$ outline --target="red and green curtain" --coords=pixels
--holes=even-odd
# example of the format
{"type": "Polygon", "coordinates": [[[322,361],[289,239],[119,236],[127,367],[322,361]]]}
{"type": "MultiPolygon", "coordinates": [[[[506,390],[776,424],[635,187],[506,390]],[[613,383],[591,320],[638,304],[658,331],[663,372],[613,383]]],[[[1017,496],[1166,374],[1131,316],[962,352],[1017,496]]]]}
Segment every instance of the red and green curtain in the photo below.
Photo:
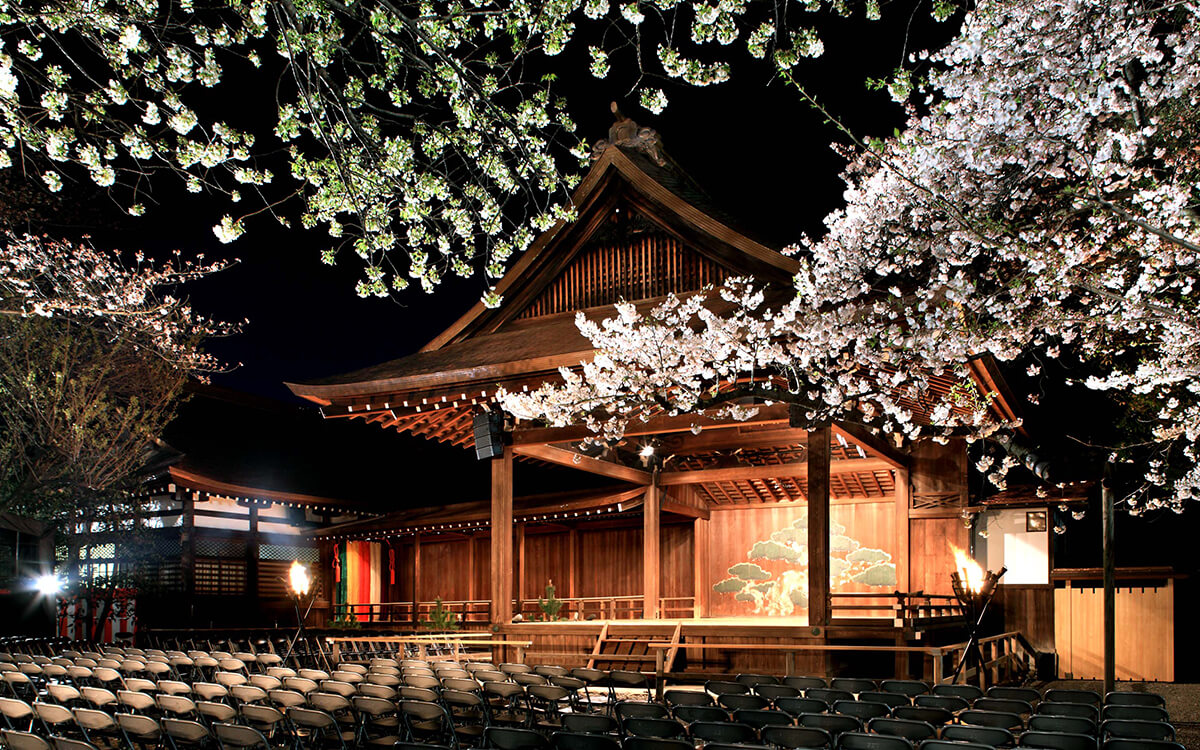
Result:
{"type": "MultiPolygon", "coordinates": [[[[377,542],[355,541],[346,541],[336,545],[334,558],[335,604],[356,604],[377,603],[382,601],[383,587],[383,557],[382,544],[377,542]]],[[[365,609],[356,610],[356,616],[359,621],[366,622],[371,618],[365,609]]]]}

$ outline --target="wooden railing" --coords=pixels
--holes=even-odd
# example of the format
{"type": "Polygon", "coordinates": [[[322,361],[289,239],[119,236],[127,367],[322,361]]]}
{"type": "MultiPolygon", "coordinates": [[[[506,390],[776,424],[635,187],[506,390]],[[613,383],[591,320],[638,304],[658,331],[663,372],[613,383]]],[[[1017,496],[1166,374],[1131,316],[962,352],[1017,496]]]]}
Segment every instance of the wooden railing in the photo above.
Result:
{"type": "MultiPolygon", "coordinates": [[[[620,620],[639,619],[644,617],[644,598],[640,595],[592,597],[574,597],[558,598],[563,604],[558,613],[558,620],[620,620]]],[[[694,597],[661,597],[659,601],[660,619],[680,619],[694,617],[694,597]]],[[[544,616],[537,599],[526,599],[521,602],[520,612],[524,620],[536,622],[542,620],[544,616]]]]}
{"type": "Polygon", "coordinates": [[[829,595],[831,617],[843,619],[864,619],[887,624],[892,627],[917,629],[947,622],[961,622],[964,615],[963,607],[954,596],[916,593],[894,592],[884,593],[858,592],[840,593],[832,591],[829,595]]]}
{"type": "Polygon", "coordinates": [[[511,658],[503,649],[512,649],[516,661],[523,662],[525,649],[533,645],[530,641],[510,640],[487,633],[439,633],[407,636],[368,636],[326,637],[325,642],[334,665],[345,662],[361,662],[380,657],[399,659],[491,661],[494,651],[501,651],[503,658],[511,658]]]}
{"type": "MultiPolygon", "coordinates": [[[[644,600],[640,595],[622,596],[561,598],[563,605],[558,614],[559,620],[619,620],[643,618],[644,600]]],[[[417,602],[417,617],[413,616],[413,601],[340,604],[333,605],[334,619],[341,619],[348,615],[356,617],[360,622],[404,626],[426,622],[436,605],[434,601],[417,602]]],[[[486,600],[442,601],[442,607],[457,615],[461,624],[483,624],[491,621],[491,602],[486,600]]],[[[662,597],[659,601],[660,618],[669,619],[691,618],[694,614],[694,597],[662,597]]],[[[537,599],[526,599],[521,602],[520,613],[525,621],[539,621],[544,618],[537,599]]]]}
{"type": "Polygon", "coordinates": [[[660,615],[660,619],[689,619],[695,616],[695,597],[663,597],[659,599],[660,605],[659,609],[660,615]]]}
{"type": "MultiPolygon", "coordinates": [[[[784,654],[786,673],[794,673],[795,655],[803,652],[909,653],[923,654],[929,661],[933,684],[948,684],[955,680],[955,669],[969,643],[964,642],[937,647],[923,646],[889,646],[822,644],[775,644],[724,642],[717,644],[656,641],[648,643],[647,647],[655,652],[655,666],[656,688],[661,699],[665,683],[666,653],[672,650],[753,651],[784,654]]],[[[1011,679],[1024,670],[1035,671],[1035,652],[1019,632],[1009,632],[980,639],[979,643],[984,657],[983,669],[970,668],[957,676],[963,682],[977,682],[981,688],[1011,679]]]]}
{"type": "MultiPolygon", "coordinates": [[[[401,625],[419,624],[429,619],[429,615],[438,604],[434,601],[418,601],[415,618],[412,601],[388,602],[337,604],[333,605],[334,619],[340,619],[348,615],[356,617],[360,622],[401,625]]],[[[488,600],[442,601],[441,606],[457,615],[460,623],[490,623],[491,606],[488,600]]]]}
{"type": "MultiPolygon", "coordinates": [[[[1036,652],[1019,632],[1013,631],[978,639],[983,661],[982,669],[965,669],[961,677],[964,682],[976,682],[983,687],[1013,680],[1017,675],[1036,673],[1036,652]]],[[[931,649],[932,650],[934,684],[953,681],[954,672],[967,646],[967,641],[931,649]]]]}

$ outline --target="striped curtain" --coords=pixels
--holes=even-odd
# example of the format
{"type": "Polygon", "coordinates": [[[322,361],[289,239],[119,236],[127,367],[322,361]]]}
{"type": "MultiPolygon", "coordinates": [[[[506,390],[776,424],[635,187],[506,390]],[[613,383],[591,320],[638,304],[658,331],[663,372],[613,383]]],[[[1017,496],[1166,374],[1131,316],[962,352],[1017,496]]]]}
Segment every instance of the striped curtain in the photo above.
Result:
{"type": "MultiPolygon", "coordinates": [[[[337,545],[338,568],[341,577],[336,581],[336,604],[356,604],[377,603],[382,601],[383,561],[382,544],[377,542],[348,541],[337,545]]],[[[356,615],[359,621],[365,622],[371,619],[365,608],[356,615]]]]}

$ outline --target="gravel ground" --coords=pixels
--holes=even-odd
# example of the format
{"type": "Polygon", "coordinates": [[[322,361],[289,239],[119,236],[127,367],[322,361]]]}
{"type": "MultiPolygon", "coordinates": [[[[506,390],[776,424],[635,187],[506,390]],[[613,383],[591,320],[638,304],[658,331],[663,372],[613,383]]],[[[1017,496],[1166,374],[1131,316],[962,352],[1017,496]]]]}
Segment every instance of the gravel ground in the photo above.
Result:
{"type": "MultiPolygon", "coordinates": [[[[1200,750],[1200,684],[1153,682],[1117,682],[1117,690],[1124,690],[1156,693],[1164,697],[1167,709],[1177,730],[1177,740],[1190,750],[1200,750]]],[[[1103,683],[1099,681],[1061,680],[1046,683],[1037,687],[1042,688],[1054,687],[1086,689],[1103,692],[1103,683]]]]}

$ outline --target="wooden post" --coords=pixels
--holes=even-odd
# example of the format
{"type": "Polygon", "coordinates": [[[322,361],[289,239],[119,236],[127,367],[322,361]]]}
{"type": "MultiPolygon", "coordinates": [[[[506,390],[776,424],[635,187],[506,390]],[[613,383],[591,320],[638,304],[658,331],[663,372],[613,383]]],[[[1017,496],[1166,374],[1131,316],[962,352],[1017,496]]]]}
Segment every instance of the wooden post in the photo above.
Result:
{"type": "Polygon", "coordinates": [[[516,604],[514,613],[523,615],[523,609],[527,596],[526,573],[526,524],[523,522],[516,525],[515,544],[515,555],[516,559],[515,572],[516,604]]]}
{"type": "MultiPolygon", "coordinates": [[[[577,528],[572,527],[568,533],[568,575],[567,598],[573,598],[577,597],[577,582],[579,570],[579,566],[577,559],[579,552],[579,545],[578,532],[577,528]]],[[[582,619],[582,612],[580,616],[582,619]]]]}
{"type": "Polygon", "coordinates": [[[708,564],[710,552],[710,520],[702,518],[696,518],[693,523],[693,552],[694,602],[693,617],[702,618],[708,616],[710,586],[707,577],[708,564]]]}
{"type": "Polygon", "coordinates": [[[1114,537],[1115,533],[1114,502],[1109,469],[1110,464],[1106,463],[1101,485],[1103,541],[1102,546],[1103,572],[1104,680],[1104,694],[1114,691],[1115,681],[1115,558],[1114,537]]]}
{"type": "Polygon", "coordinates": [[[655,648],[655,690],[656,700],[663,701],[665,682],[665,649],[661,648],[655,648]]]}
{"type": "MultiPolygon", "coordinates": [[[[467,600],[474,601],[477,597],[476,551],[476,540],[474,534],[468,534],[467,540],[468,550],[467,560],[468,576],[468,585],[467,600]]],[[[467,605],[464,605],[464,611],[463,622],[467,622],[467,605]]]]}
{"type": "Polygon", "coordinates": [[[660,545],[660,523],[661,491],[655,481],[646,487],[643,513],[643,619],[657,619],[659,614],[661,550],[660,545]]]}
{"type": "Polygon", "coordinates": [[[180,490],[176,492],[182,505],[181,534],[181,566],[182,586],[189,611],[188,615],[189,621],[194,614],[195,588],[195,527],[194,523],[195,493],[180,490]]]}
{"type": "Polygon", "coordinates": [[[248,510],[248,534],[245,554],[246,568],[246,580],[245,595],[255,602],[259,595],[259,537],[258,530],[259,508],[252,500],[248,510]]]}
{"type": "Polygon", "coordinates": [[[314,573],[314,582],[318,589],[318,599],[329,603],[328,610],[318,611],[316,622],[318,627],[324,627],[332,620],[336,613],[334,606],[335,602],[335,585],[333,579],[333,568],[332,561],[335,543],[327,539],[323,539],[319,541],[318,551],[318,568],[314,573]]]}
{"type": "Polygon", "coordinates": [[[910,479],[908,470],[901,469],[895,471],[895,542],[896,548],[893,558],[896,564],[897,591],[908,592],[912,589],[909,576],[910,566],[910,522],[909,518],[910,500],[910,479]]]}
{"type": "Polygon", "coordinates": [[[493,624],[507,624],[512,622],[512,577],[509,573],[513,566],[513,451],[511,446],[505,446],[502,456],[492,459],[491,511],[491,616],[493,624]]]}
{"type": "MultiPolygon", "coordinates": [[[[896,570],[896,591],[906,593],[910,591],[910,522],[909,518],[910,498],[909,472],[903,468],[893,471],[895,483],[894,519],[895,531],[895,551],[893,557],[896,570]]],[[[911,662],[911,654],[897,650],[895,658],[896,679],[904,679],[910,676],[911,662]]],[[[901,647],[906,642],[898,634],[896,644],[901,647]]],[[[901,610],[902,619],[905,613],[901,610]]]]}
{"type": "Polygon", "coordinates": [[[830,529],[829,506],[829,484],[831,453],[831,431],[828,425],[809,428],[807,445],[808,557],[809,567],[808,618],[810,626],[825,628],[829,622],[830,567],[829,562],[830,529]]]}
{"type": "Polygon", "coordinates": [[[412,628],[417,629],[420,623],[419,610],[419,605],[422,599],[421,584],[421,538],[420,534],[415,534],[413,540],[413,548],[414,554],[412,576],[412,594],[413,598],[412,609],[412,628]]]}

